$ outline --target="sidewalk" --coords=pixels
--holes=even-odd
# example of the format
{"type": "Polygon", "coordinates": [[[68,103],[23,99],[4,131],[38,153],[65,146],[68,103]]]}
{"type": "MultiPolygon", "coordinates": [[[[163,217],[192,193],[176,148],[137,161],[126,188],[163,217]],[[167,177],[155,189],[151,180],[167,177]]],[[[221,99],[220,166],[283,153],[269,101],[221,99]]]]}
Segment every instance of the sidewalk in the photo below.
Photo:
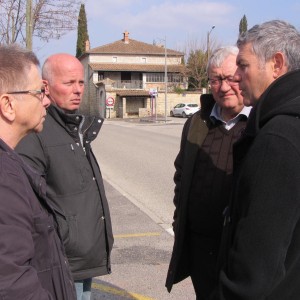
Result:
{"type": "Polygon", "coordinates": [[[169,294],[164,286],[173,243],[173,236],[165,230],[115,189],[107,182],[105,181],[106,192],[110,207],[115,241],[112,253],[112,274],[95,278],[93,282],[93,300],[103,299],[114,300],[123,300],[127,299],[144,300],[166,300],[170,299],[183,300],[195,300],[195,295],[190,280],[188,279],[174,286],[171,294],[169,294]]]}
{"type": "Polygon", "coordinates": [[[116,118],[109,118],[105,119],[105,122],[110,122],[119,121],[132,123],[151,124],[165,124],[180,123],[184,123],[187,119],[188,118],[173,117],[169,117],[165,118],[164,116],[156,116],[158,117],[152,116],[148,116],[150,117],[146,117],[138,118],[139,117],[131,118],[122,118],[124,119],[116,118]]]}

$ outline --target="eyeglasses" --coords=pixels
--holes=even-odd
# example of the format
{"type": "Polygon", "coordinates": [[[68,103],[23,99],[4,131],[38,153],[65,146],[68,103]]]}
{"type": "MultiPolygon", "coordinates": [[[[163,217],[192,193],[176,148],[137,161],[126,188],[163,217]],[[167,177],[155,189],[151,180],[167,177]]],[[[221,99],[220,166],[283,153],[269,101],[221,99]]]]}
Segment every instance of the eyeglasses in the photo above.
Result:
{"type": "Polygon", "coordinates": [[[11,92],[7,92],[7,94],[31,94],[35,96],[38,96],[40,100],[41,101],[42,101],[45,95],[45,89],[43,88],[40,90],[35,90],[19,91],[11,92]]]}
{"type": "Polygon", "coordinates": [[[216,78],[208,79],[210,84],[211,84],[211,86],[215,87],[219,87],[221,86],[223,81],[225,81],[228,85],[233,86],[238,85],[238,82],[234,80],[234,77],[233,76],[229,76],[227,77],[223,77],[225,78],[220,77],[216,78]]]}

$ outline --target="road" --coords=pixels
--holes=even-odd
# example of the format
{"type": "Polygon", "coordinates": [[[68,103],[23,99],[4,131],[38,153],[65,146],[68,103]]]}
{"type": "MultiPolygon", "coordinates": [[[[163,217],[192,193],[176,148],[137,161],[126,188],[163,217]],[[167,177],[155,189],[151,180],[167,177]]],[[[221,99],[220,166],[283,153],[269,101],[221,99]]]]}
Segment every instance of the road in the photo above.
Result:
{"type": "Polygon", "coordinates": [[[96,143],[93,143],[93,147],[99,154],[98,158],[104,178],[113,186],[153,219],[157,223],[161,225],[164,229],[169,230],[171,226],[174,209],[173,202],[174,185],[173,180],[174,170],[174,160],[179,150],[180,140],[183,125],[186,119],[178,118],[171,118],[169,123],[143,123],[105,120],[105,122],[96,143]]]}
{"type": "Polygon", "coordinates": [[[129,299],[136,300],[195,300],[195,295],[190,279],[185,280],[174,286],[170,295],[164,286],[172,249],[174,238],[170,229],[173,216],[174,208],[172,201],[174,185],[173,181],[174,169],[173,163],[179,149],[180,139],[182,128],[186,119],[172,118],[170,123],[144,123],[114,120],[106,120],[97,139],[93,143],[93,149],[101,167],[106,191],[110,207],[115,240],[112,252],[112,274],[95,278],[93,282],[93,288],[92,299],[123,300],[129,299]]]}

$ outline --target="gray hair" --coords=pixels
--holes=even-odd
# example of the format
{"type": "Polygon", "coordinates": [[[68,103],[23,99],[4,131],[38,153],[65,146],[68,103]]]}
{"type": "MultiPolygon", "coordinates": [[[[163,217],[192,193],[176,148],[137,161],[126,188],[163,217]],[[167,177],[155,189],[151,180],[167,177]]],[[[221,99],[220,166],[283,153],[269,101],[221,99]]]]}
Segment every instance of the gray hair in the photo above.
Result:
{"type": "Polygon", "coordinates": [[[29,83],[27,74],[30,69],[32,65],[39,66],[39,60],[33,52],[23,48],[16,44],[9,45],[4,45],[0,46],[0,94],[19,89],[25,89],[29,83]]]}
{"type": "Polygon", "coordinates": [[[252,27],[252,28],[239,36],[237,43],[238,48],[246,44],[251,43],[253,52],[257,57],[261,65],[264,66],[266,62],[272,58],[276,52],[282,52],[286,60],[286,65],[289,71],[295,70],[300,68],[300,34],[294,26],[282,20],[272,20],[252,27]]]}
{"type": "Polygon", "coordinates": [[[237,56],[239,49],[235,46],[223,46],[225,47],[221,47],[213,51],[212,55],[211,55],[207,65],[207,73],[209,73],[210,69],[213,67],[220,68],[226,58],[231,55],[237,56]]]}

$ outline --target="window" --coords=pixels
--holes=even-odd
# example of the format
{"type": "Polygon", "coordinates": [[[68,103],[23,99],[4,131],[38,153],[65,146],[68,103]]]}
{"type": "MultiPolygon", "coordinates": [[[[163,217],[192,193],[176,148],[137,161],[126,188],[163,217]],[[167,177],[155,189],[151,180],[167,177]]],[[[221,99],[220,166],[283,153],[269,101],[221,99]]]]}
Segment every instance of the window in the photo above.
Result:
{"type": "Polygon", "coordinates": [[[104,72],[102,72],[98,71],[98,81],[104,80],[104,72]]]}
{"type": "Polygon", "coordinates": [[[179,74],[174,73],[172,74],[168,74],[168,80],[169,82],[178,83],[182,82],[183,80],[182,76],[179,74]]]}
{"type": "Polygon", "coordinates": [[[164,77],[164,73],[147,73],[146,76],[146,82],[163,82],[165,81],[164,77]]]}
{"type": "MultiPolygon", "coordinates": [[[[165,82],[165,74],[163,73],[146,73],[146,82],[165,82]]],[[[169,73],[167,74],[168,80],[167,78],[168,82],[179,83],[183,82],[183,77],[179,74],[173,73],[169,73]]]]}
{"type": "Polygon", "coordinates": [[[146,57],[142,57],[142,63],[147,63],[147,58],[146,57]]]}
{"type": "Polygon", "coordinates": [[[116,56],[112,58],[112,60],[113,62],[117,62],[117,57],[116,56]]]}
{"type": "Polygon", "coordinates": [[[131,72],[121,72],[121,81],[130,81],[131,79],[131,72]]]}

